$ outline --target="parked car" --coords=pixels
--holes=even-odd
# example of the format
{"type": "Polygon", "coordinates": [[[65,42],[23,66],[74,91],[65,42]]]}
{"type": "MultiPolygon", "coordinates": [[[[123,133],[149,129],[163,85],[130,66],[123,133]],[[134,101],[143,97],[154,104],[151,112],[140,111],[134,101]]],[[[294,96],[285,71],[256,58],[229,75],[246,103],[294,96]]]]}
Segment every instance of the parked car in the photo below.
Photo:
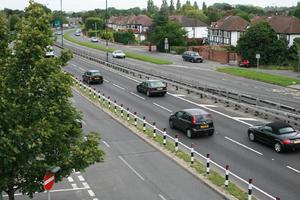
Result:
{"type": "Polygon", "coordinates": [[[300,148],[300,133],[293,128],[293,127],[286,123],[278,121],[279,122],[274,122],[266,124],[256,125],[248,128],[248,137],[250,141],[258,141],[264,143],[273,147],[275,151],[279,153],[285,151],[290,150],[294,150],[298,148],[300,148]]]}
{"type": "Polygon", "coordinates": [[[164,96],[167,92],[167,88],[165,84],[162,81],[158,80],[147,80],[145,81],[144,81],[138,85],[137,86],[137,92],[145,93],[147,96],[156,95],[160,95],[164,96]]]}
{"type": "Polygon", "coordinates": [[[98,38],[94,37],[92,37],[91,40],[91,42],[99,42],[98,38]]]}
{"type": "Polygon", "coordinates": [[[196,135],[201,135],[206,134],[210,136],[214,135],[214,125],[211,114],[204,110],[196,108],[191,108],[193,109],[186,109],[178,111],[173,114],[169,117],[169,125],[171,129],[178,129],[186,133],[187,137],[191,138],[196,135]]]}
{"type": "Polygon", "coordinates": [[[112,56],[115,58],[125,58],[126,57],[125,53],[121,50],[116,50],[112,52],[112,56]]]}
{"type": "Polygon", "coordinates": [[[183,53],[182,57],[184,61],[196,62],[202,63],[203,61],[202,55],[201,57],[198,52],[191,51],[187,51],[183,53]]]}
{"type": "Polygon", "coordinates": [[[249,60],[245,59],[243,60],[239,63],[240,68],[241,67],[250,67],[250,63],[249,60]]]}
{"type": "Polygon", "coordinates": [[[82,76],[82,80],[87,83],[89,84],[92,83],[98,83],[102,84],[103,82],[103,76],[100,72],[99,70],[89,70],[85,72],[82,76]]]}

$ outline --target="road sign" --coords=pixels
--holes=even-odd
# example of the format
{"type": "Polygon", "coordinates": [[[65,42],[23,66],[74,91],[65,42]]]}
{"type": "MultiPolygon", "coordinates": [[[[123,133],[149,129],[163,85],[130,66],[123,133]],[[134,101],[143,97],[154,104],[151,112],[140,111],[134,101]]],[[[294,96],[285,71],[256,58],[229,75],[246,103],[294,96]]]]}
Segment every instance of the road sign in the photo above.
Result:
{"type": "Polygon", "coordinates": [[[55,177],[53,173],[49,173],[45,175],[43,180],[44,184],[44,189],[48,191],[51,190],[52,186],[53,187],[55,181],[55,177]]]}
{"type": "Polygon", "coordinates": [[[165,38],[164,43],[164,48],[166,52],[170,49],[169,48],[168,38],[165,38]]]}
{"type": "Polygon", "coordinates": [[[256,59],[260,59],[260,54],[256,54],[256,59]]]}

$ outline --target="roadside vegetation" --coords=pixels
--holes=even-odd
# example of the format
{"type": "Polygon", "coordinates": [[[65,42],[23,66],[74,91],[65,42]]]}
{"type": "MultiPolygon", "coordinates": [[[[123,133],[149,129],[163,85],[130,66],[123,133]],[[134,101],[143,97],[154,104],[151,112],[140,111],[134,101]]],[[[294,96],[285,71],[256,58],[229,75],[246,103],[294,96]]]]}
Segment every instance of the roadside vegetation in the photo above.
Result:
{"type": "MultiPolygon", "coordinates": [[[[193,164],[191,164],[191,159],[190,154],[187,150],[179,149],[176,153],[174,141],[167,140],[166,145],[163,144],[163,136],[158,133],[154,139],[153,134],[153,128],[148,126],[147,125],[145,133],[143,130],[143,124],[141,120],[137,120],[137,126],[135,127],[134,123],[134,116],[130,114],[129,117],[129,121],[127,118],[127,111],[123,108],[123,118],[121,115],[121,107],[114,107],[112,102],[110,108],[108,102],[106,98],[102,96],[101,98],[100,98],[92,92],[84,87],[79,85],[75,83],[75,86],[80,93],[87,97],[92,101],[100,107],[113,114],[118,118],[128,125],[132,128],[136,128],[136,130],[141,134],[145,134],[149,139],[154,141],[171,154],[175,156],[184,161],[186,165],[194,169],[196,173],[200,175],[203,178],[210,181],[212,184],[240,200],[245,200],[248,196],[247,192],[240,187],[234,183],[230,181],[228,187],[225,187],[224,184],[225,179],[224,174],[219,174],[216,170],[211,169],[209,175],[206,174],[206,165],[203,161],[196,158],[193,164]]],[[[256,200],[256,198],[254,197],[251,199],[256,200]]]]}
{"type": "Polygon", "coordinates": [[[300,79],[294,79],[286,76],[269,74],[269,73],[258,72],[254,70],[239,68],[230,67],[228,68],[218,68],[217,71],[229,74],[246,78],[260,81],[264,82],[278,85],[283,86],[287,86],[296,84],[300,84],[300,79]]]}
{"type": "MultiPolygon", "coordinates": [[[[125,52],[126,56],[129,58],[130,58],[146,62],[162,65],[171,64],[173,63],[169,61],[157,58],[148,56],[142,54],[138,54],[130,52],[125,52]]],[[[72,35],[69,35],[75,31],[72,30],[70,31],[69,31],[64,34],[64,38],[69,41],[80,45],[95,49],[103,51],[107,52],[106,51],[106,47],[102,45],[98,44],[92,44],[94,43],[80,41],[70,36],[72,35]]],[[[108,52],[112,52],[117,49],[113,48],[108,48],[108,52]]]]}

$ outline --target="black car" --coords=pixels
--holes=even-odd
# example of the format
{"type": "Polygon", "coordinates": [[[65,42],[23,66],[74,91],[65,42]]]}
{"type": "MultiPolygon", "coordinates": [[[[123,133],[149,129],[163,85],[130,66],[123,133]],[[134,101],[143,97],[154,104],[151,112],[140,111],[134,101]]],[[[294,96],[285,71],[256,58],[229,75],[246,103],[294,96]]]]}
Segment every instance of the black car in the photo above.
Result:
{"type": "Polygon", "coordinates": [[[160,95],[164,96],[167,92],[167,88],[165,84],[162,81],[158,80],[147,80],[145,81],[144,81],[138,85],[137,86],[137,92],[145,93],[147,96],[156,95],[160,95]]]}
{"type": "Polygon", "coordinates": [[[199,135],[206,134],[210,136],[214,134],[214,125],[211,114],[202,109],[198,109],[194,108],[196,109],[186,109],[178,111],[170,116],[169,121],[169,125],[171,129],[175,128],[185,132],[187,136],[187,137],[191,138],[196,135],[199,135]]]}
{"type": "Polygon", "coordinates": [[[101,83],[102,85],[103,81],[103,77],[99,70],[90,70],[86,71],[82,76],[82,79],[83,81],[89,83],[87,84],[94,83],[101,83]]]}
{"type": "Polygon", "coordinates": [[[248,129],[248,137],[250,141],[259,141],[268,145],[272,146],[277,153],[288,150],[295,150],[296,148],[300,148],[300,133],[296,131],[293,127],[286,123],[282,122],[272,122],[272,123],[257,125],[253,126],[248,129]]]}
{"type": "Polygon", "coordinates": [[[203,58],[200,56],[198,52],[191,51],[187,51],[183,53],[182,57],[184,61],[189,61],[195,63],[193,62],[198,62],[202,63],[203,62],[203,58]]]}

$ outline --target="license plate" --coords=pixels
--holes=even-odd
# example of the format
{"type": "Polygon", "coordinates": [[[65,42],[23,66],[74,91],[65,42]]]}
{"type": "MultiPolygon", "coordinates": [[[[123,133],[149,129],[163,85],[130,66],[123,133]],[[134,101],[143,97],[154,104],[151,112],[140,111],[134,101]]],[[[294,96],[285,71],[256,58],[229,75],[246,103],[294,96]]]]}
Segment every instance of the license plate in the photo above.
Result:
{"type": "Polygon", "coordinates": [[[162,90],[164,88],[157,88],[157,90],[162,90]]]}
{"type": "Polygon", "coordinates": [[[101,78],[96,78],[94,79],[99,80],[101,78]]]}
{"type": "Polygon", "coordinates": [[[200,128],[208,128],[210,126],[206,125],[201,125],[200,128]]]}

